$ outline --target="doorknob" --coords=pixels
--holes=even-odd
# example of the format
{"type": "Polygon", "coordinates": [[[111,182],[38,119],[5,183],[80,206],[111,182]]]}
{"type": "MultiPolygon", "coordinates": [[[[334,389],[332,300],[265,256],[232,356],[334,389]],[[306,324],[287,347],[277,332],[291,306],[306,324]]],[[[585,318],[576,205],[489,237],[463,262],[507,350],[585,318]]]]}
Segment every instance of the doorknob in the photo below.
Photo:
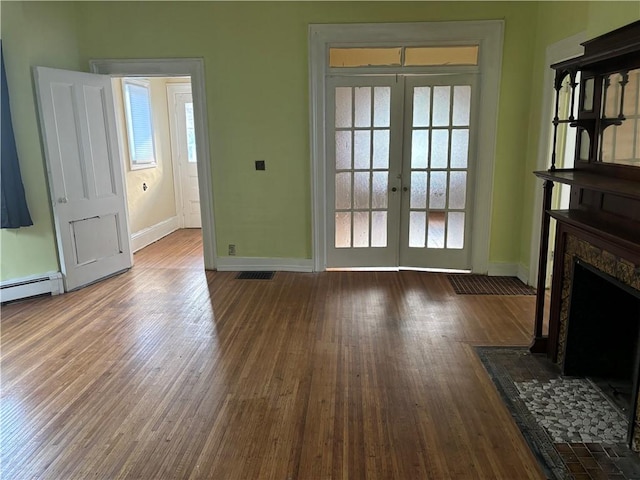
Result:
{"type": "Polygon", "coordinates": [[[406,187],[403,187],[403,191],[406,192],[408,191],[408,187],[404,186],[406,187]]]}
{"type": "Polygon", "coordinates": [[[392,192],[396,192],[397,190],[397,188],[396,187],[392,187],[391,190],[392,192]]]}

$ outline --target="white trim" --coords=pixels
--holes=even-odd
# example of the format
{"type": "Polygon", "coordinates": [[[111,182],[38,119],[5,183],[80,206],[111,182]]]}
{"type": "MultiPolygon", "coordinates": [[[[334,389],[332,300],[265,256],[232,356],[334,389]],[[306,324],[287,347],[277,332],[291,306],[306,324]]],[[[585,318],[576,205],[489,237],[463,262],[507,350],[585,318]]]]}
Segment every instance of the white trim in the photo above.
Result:
{"type": "Polygon", "coordinates": [[[210,147],[205,86],[204,60],[200,58],[178,58],[174,59],[108,59],[90,60],[90,72],[106,74],[113,76],[126,76],[130,77],[141,76],[149,77],[191,76],[192,94],[194,106],[194,119],[196,139],[198,178],[202,222],[203,256],[205,269],[214,270],[217,262],[216,251],[213,191],[210,147]]]}
{"type": "MultiPolygon", "coordinates": [[[[536,170],[545,170],[549,167],[551,143],[552,124],[554,97],[554,72],[549,66],[555,63],[584,54],[584,49],[580,44],[586,40],[586,32],[581,32],[547,46],[545,57],[545,68],[543,82],[540,134],[538,145],[538,150],[536,170]]],[[[532,227],[532,234],[530,246],[529,274],[527,283],[532,286],[537,284],[539,253],[540,247],[540,233],[542,212],[543,184],[542,180],[536,177],[535,182],[532,227]]]]}
{"type": "Polygon", "coordinates": [[[488,264],[487,276],[506,276],[513,277],[517,276],[518,272],[518,265],[514,263],[492,262],[488,264]]]}
{"type": "Polygon", "coordinates": [[[180,220],[178,216],[173,216],[154,225],[134,233],[131,236],[131,240],[132,252],[135,252],[159,240],[180,228],[180,220]]]}
{"type": "Polygon", "coordinates": [[[0,302],[6,302],[46,294],[56,295],[64,293],[64,286],[61,272],[48,272],[48,273],[7,280],[0,282],[0,302]]]}
{"type": "Polygon", "coordinates": [[[277,258],[245,257],[218,257],[218,271],[278,271],[301,272],[313,272],[313,262],[311,259],[277,258]]]}
{"type": "Polygon", "coordinates": [[[488,266],[492,203],[494,163],[496,145],[497,117],[501,74],[504,21],[499,20],[492,21],[409,23],[309,25],[310,126],[312,209],[312,246],[314,271],[326,270],[326,207],[323,194],[326,190],[325,105],[328,46],[335,43],[344,46],[356,44],[360,46],[415,43],[446,44],[453,42],[472,42],[481,46],[479,60],[481,71],[481,94],[479,114],[482,119],[476,132],[478,160],[476,171],[472,236],[472,268],[475,273],[486,273],[488,266]]]}

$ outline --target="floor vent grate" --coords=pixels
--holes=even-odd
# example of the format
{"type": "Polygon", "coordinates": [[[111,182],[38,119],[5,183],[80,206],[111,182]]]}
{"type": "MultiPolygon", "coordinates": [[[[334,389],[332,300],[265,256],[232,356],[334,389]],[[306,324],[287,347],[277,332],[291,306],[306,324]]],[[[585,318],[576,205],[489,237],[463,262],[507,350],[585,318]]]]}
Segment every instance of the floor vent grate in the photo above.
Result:
{"type": "Polygon", "coordinates": [[[247,272],[241,272],[237,275],[236,279],[245,280],[249,279],[250,280],[271,280],[276,272],[270,271],[249,271],[247,272]]]}

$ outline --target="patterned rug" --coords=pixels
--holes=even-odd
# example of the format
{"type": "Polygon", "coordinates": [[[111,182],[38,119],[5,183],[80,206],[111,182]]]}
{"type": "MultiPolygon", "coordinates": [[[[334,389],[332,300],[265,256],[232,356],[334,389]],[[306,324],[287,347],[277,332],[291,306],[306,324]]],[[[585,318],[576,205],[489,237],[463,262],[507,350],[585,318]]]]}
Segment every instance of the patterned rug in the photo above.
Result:
{"type": "Polygon", "coordinates": [[[515,277],[507,277],[466,274],[453,274],[447,276],[456,294],[481,295],[535,295],[535,289],[528,286],[515,277]]]}
{"type": "Polygon", "coordinates": [[[554,366],[544,357],[533,355],[524,347],[476,347],[477,353],[524,437],[548,478],[556,480],[564,479],[585,480],[608,479],[640,479],[640,456],[630,450],[626,444],[627,427],[626,414],[604,394],[598,385],[586,378],[562,377],[554,366]]]}

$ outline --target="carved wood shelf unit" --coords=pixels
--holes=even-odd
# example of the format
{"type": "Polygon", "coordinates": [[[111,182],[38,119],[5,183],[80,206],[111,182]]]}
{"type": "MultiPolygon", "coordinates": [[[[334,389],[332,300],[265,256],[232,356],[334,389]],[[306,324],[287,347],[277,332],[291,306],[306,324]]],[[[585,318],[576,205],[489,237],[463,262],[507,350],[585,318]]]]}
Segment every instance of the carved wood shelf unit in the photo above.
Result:
{"type": "Polygon", "coordinates": [[[584,43],[585,55],[550,66],[555,70],[556,107],[553,122],[553,147],[549,171],[533,172],[544,181],[544,187],[534,337],[530,350],[535,353],[546,353],[553,361],[557,361],[563,288],[567,281],[567,266],[559,264],[566,261],[558,252],[564,252],[567,235],[593,246],[594,251],[601,251],[620,259],[625,265],[629,264],[637,277],[640,271],[640,20],[584,43]],[[551,218],[555,218],[557,224],[548,334],[544,334],[543,327],[547,265],[551,218]],[[553,209],[557,203],[552,194],[554,183],[570,185],[569,208],[553,209]],[[566,129],[574,129],[573,168],[560,168],[572,143],[566,141],[566,129]]]}

